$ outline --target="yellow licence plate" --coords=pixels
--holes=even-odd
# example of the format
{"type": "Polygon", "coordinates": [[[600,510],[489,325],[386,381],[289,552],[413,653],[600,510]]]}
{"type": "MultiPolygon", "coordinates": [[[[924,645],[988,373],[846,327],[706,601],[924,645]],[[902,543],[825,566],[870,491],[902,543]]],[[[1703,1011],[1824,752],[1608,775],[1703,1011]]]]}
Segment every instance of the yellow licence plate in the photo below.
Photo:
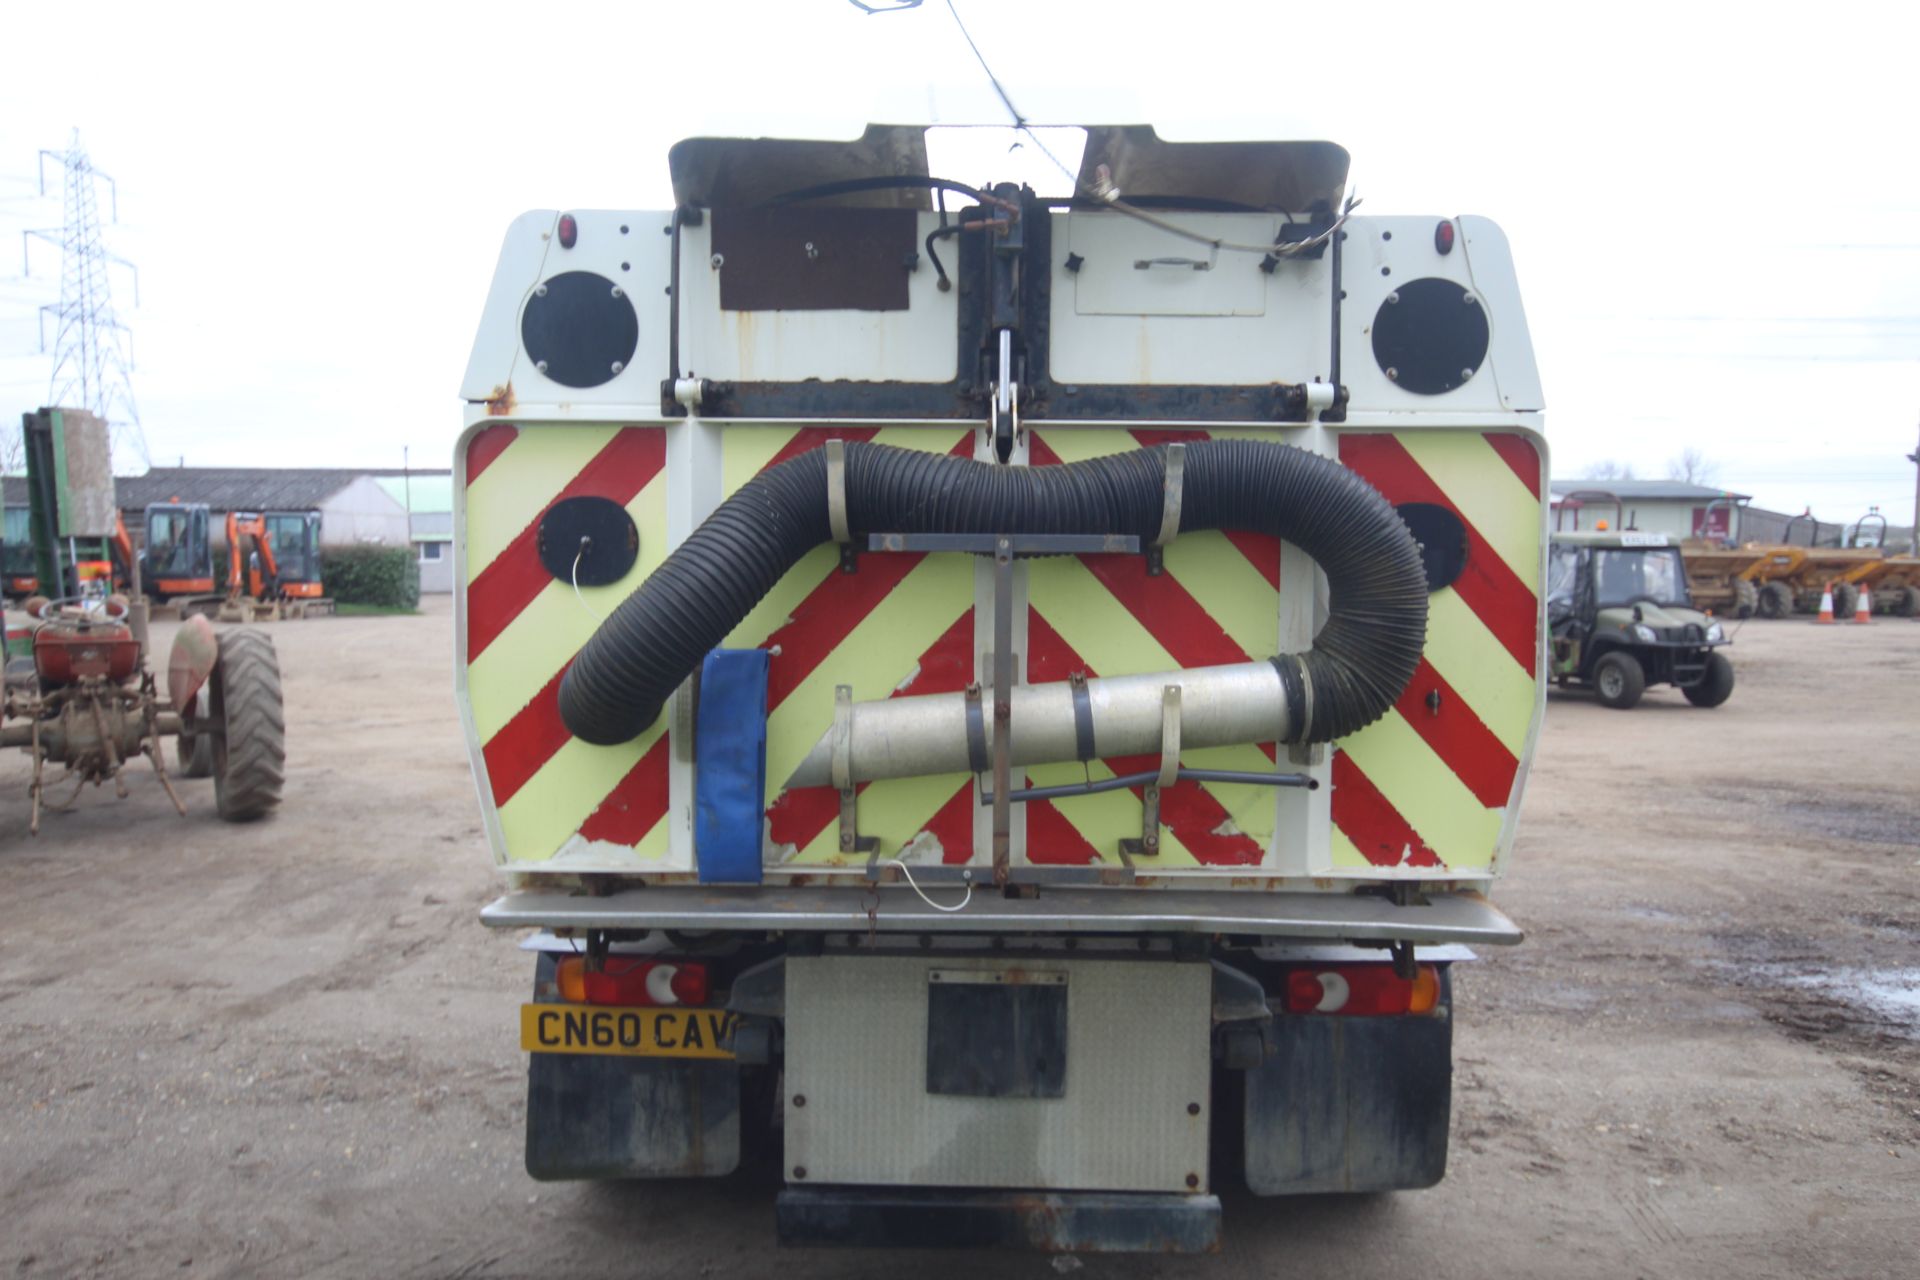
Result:
{"type": "Polygon", "coordinates": [[[730,1060],[735,1056],[726,1045],[733,1015],[722,1009],[690,1008],[637,1008],[556,1004],[524,1004],[521,1009],[521,1048],[527,1052],[672,1057],[730,1060]]]}

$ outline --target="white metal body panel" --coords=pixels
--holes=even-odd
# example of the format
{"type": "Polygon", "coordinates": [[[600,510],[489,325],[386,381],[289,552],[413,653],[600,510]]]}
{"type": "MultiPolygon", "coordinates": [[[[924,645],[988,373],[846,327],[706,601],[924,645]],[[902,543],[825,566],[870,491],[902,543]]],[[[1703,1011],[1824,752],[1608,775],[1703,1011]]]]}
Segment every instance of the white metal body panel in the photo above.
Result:
{"type": "MultiPolygon", "coordinates": [[[[1079,315],[1255,317],[1266,313],[1266,273],[1259,271],[1259,255],[1223,254],[1117,212],[1074,212],[1055,215],[1056,231],[1063,223],[1068,250],[1082,261],[1071,271],[1074,310],[1079,315]]],[[[1189,214],[1180,223],[1193,233],[1223,240],[1271,243],[1285,220],[1276,215],[1189,214]]]]}
{"type": "Polygon", "coordinates": [[[670,256],[662,229],[670,224],[669,214],[597,210],[573,211],[579,231],[574,248],[562,248],[555,236],[560,213],[542,210],[523,214],[509,227],[461,388],[461,397],[470,403],[493,402],[496,412],[540,416],[528,410],[552,405],[555,417],[635,420],[659,419],[660,385],[669,376],[670,256]],[[569,271],[593,272],[617,284],[633,302],[639,333],[634,357],[619,374],[595,388],[567,387],[545,377],[527,356],[521,343],[521,315],[536,286],[547,278],[569,271]]]}
{"type": "MultiPolygon", "coordinates": [[[[1054,214],[1050,372],[1056,383],[1261,385],[1325,380],[1330,373],[1329,260],[1302,258],[1280,262],[1272,274],[1260,271],[1260,254],[1220,251],[1207,271],[1166,263],[1138,269],[1134,263],[1167,256],[1208,261],[1208,248],[1117,212],[1078,212],[1054,214]],[[1075,272],[1066,268],[1069,251],[1085,259],[1075,272]]],[[[1268,215],[1180,215],[1176,219],[1205,233],[1252,244],[1271,237],[1282,220],[1268,215]]]]}
{"type": "MultiPolygon", "coordinates": [[[[894,381],[940,383],[955,378],[959,291],[939,292],[936,273],[926,261],[908,275],[909,306],[906,310],[728,311],[720,307],[720,285],[726,266],[714,266],[710,243],[713,218],[681,228],[680,341],[682,373],[713,380],[770,381],[894,381]]],[[[950,275],[957,273],[958,245],[950,238],[939,250],[950,275]]],[[[936,214],[920,213],[915,245],[939,224],[936,214]]]]}
{"type": "Polygon", "coordinates": [[[1437,219],[1417,217],[1356,217],[1347,222],[1342,267],[1342,382],[1350,388],[1349,415],[1372,411],[1419,415],[1419,422],[1394,422],[1394,430],[1409,425],[1449,425],[1447,415],[1480,414],[1454,425],[1493,425],[1485,415],[1543,408],[1537,371],[1506,238],[1495,223],[1480,217],[1453,219],[1458,230],[1453,251],[1441,255],[1434,244],[1437,219]],[[1388,378],[1373,355],[1372,323],[1388,295],[1407,282],[1432,277],[1453,281],[1482,298],[1491,338],[1486,361],[1467,383],[1442,395],[1417,395],[1388,378]]]}
{"type": "Polygon", "coordinates": [[[1186,1192],[1206,1189],[1210,1094],[1211,969],[1205,962],[1126,960],[1015,960],[831,955],[787,960],[784,1164],[806,1169],[806,1183],[1186,1192]],[[929,970],[1017,968],[1067,974],[1068,1038],[1065,1096],[1057,1099],[998,1099],[930,1095],[925,1091],[929,970]]]}

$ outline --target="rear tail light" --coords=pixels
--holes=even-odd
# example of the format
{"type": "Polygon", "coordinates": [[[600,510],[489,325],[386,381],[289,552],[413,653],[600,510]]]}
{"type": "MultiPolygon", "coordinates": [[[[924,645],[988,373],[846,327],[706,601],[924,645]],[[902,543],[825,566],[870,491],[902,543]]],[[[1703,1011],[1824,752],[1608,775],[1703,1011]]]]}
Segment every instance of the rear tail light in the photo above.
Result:
{"type": "Polygon", "coordinates": [[[560,960],[556,976],[561,999],[566,1002],[626,1006],[703,1006],[711,991],[706,965],[698,962],[639,959],[610,956],[601,970],[589,970],[583,957],[571,957],[560,960]]]}
{"type": "Polygon", "coordinates": [[[1388,964],[1362,964],[1291,970],[1286,977],[1284,995],[1286,1012],[1294,1014],[1336,1014],[1369,1016],[1429,1013],[1437,1003],[1440,985],[1437,967],[1419,964],[1412,979],[1399,977],[1388,964]]]}
{"type": "Polygon", "coordinates": [[[572,214],[564,214],[558,220],[558,238],[562,248],[571,249],[576,244],[578,233],[578,222],[572,214]]]}

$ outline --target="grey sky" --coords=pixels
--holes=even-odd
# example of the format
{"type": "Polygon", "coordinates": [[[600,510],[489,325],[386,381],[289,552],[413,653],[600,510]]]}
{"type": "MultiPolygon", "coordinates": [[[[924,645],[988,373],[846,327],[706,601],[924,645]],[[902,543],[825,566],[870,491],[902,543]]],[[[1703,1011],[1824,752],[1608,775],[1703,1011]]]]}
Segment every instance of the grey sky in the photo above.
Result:
{"type": "MultiPolygon", "coordinates": [[[[961,12],[1022,109],[1037,120],[1149,120],[1171,137],[1327,137],[1348,147],[1368,212],[1489,214],[1510,234],[1542,370],[1558,474],[1612,457],[1654,476],[1686,445],[1719,463],[1718,481],[1771,505],[1849,521],[1877,503],[1898,523],[1910,516],[1920,388],[1920,173],[1911,69],[1920,5],[1841,3],[1806,6],[1666,4],[1148,4],[959,0],[961,12]]],[[[118,179],[122,221],[109,243],[141,265],[142,308],[115,294],[136,335],[135,391],[156,462],[397,465],[403,444],[420,465],[445,465],[459,418],[455,392],[504,227],[523,208],[665,208],[667,146],[706,131],[850,137],[867,118],[998,121],[1000,112],[941,1],[869,18],[842,0],[594,4],[140,5],[13,6],[0,26],[13,57],[0,91],[0,392],[9,420],[46,394],[33,310],[57,295],[57,254],[36,244],[34,279],[20,280],[19,228],[58,224],[59,202],[35,197],[35,154],[79,127],[97,165],[118,179]]],[[[1017,156],[961,180],[1049,173],[1017,156]]]]}

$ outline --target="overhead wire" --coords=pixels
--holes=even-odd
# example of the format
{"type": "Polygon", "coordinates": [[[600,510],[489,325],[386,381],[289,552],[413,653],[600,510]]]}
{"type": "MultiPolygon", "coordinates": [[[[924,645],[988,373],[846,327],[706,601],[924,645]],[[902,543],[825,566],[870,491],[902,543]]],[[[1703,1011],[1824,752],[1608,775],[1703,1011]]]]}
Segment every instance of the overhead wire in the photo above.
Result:
{"type": "Polygon", "coordinates": [[[1073,184],[1073,189],[1120,213],[1187,240],[1209,246],[1216,251],[1257,253],[1278,258],[1294,257],[1325,245],[1341,229],[1361,200],[1350,195],[1337,218],[1321,232],[1300,242],[1259,244],[1236,242],[1198,232],[1150,213],[1121,199],[1104,165],[1099,167],[1100,182],[1089,184],[1053,154],[1017,107],[967,28],[953,0],[946,0],[946,7],[993,88],[1010,115],[1014,126],[1073,184]]]}

